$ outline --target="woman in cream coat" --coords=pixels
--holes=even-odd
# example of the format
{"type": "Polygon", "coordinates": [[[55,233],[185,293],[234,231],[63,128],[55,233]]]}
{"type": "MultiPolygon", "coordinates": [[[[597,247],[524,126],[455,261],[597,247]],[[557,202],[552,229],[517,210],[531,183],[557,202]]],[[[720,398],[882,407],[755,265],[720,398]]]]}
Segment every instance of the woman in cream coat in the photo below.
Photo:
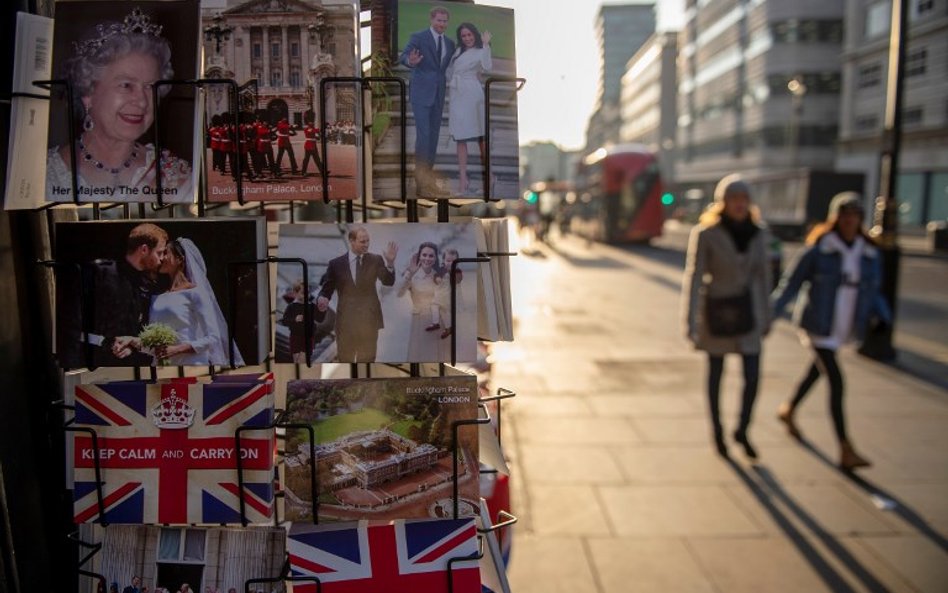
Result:
{"type": "Polygon", "coordinates": [[[491,35],[488,31],[481,33],[472,23],[462,23],[457,30],[457,48],[451,60],[447,74],[448,83],[447,88],[449,102],[448,121],[449,132],[457,144],[459,179],[458,193],[463,195],[469,192],[469,180],[467,171],[468,153],[468,141],[477,141],[483,166],[485,125],[484,118],[484,92],[480,77],[482,73],[491,71],[492,63],[490,43],[491,35]]]}
{"type": "Polygon", "coordinates": [[[709,364],[707,383],[709,407],[715,446],[719,454],[726,457],[728,453],[719,416],[719,394],[725,354],[736,353],[742,356],[744,381],[739,422],[734,434],[735,441],[742,444],[747,455],[754,459],[757,455],[747,435],[758,387],[761,340],[769,331],[770,323],[769,289],[771,285],[771,272],[767,256],[768,232],[758,221],[757,210],[751,206],[749,186],[734,174],[721,179],[715,190],[714,202],[703,215],[690,236],[683,287],[686,336],[695,348],[707,352],[709,364]],[[715,335],[711,332],[706,314],[706,298],[711,297],[728,297],[742,294],[746,289],[749,293],[753,327],[745,333],[731,336],[715,335]]]}

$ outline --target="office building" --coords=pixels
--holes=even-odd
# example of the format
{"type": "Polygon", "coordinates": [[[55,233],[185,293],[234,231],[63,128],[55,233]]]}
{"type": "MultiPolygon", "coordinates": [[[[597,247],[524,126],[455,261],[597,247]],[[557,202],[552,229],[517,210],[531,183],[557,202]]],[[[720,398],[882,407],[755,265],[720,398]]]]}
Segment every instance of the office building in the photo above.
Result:
{"type": "Polygon", "coordinates": [[[594,23],[599,46],[600,62],[599,66],[600,72],[596,106],[587,126],[587,150],[591,151],[606,144],[616,144],[619,140],[620,113],[618,106],[621,96],[621,80],[629,60],[655,31],[655,7],[653,2],[634,4],[602,5],[594,23]]]}
{"type": "Polygon", "coordinates": [[[619,137],[621,143],[642,144],[658,156],[663,179],[668,183],[674,179],[674,150],[677,125],[677,76],[676,67],[678,32],[661,32],[651,36],[628,62],[626,70],[621,80],[621,99],[620,108],[621,122],[619,137]]]}
{"type": "MultiPolygon", "coordinates": [[[[920,226],[928,221],[948,219],[948,83],[948,0],[907,0],[909,5],[908,34],[905,51],[902,111],[902,136],[896,192],[900,205],[900,223],[905,226],[920,226]]],[[[839,144],[836,164],[839,169],[865,172],[867,199],[880,194],[879,176],[887,81],[891,3],[887,0],[848,0],[846,4],[843,64],[843,86],[839,144]]]]}
{"type": "Polygon", "coordinates": [[[676,158],[676,178],[682,189],[696,189],[708,196],[715,182],[727,173],[763,174],[808,167],[826,169],[832,167],[839,127],[844,0],[686,0],[685,22],[679,42],[679,106],[676,158]]]}

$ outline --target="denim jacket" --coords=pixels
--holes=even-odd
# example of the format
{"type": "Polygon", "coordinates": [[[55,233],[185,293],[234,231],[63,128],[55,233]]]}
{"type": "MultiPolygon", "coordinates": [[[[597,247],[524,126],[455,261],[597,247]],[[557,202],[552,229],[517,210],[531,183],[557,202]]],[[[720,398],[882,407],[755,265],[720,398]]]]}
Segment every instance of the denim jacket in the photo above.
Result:
{"type": "MultiPolygon", "coordinates": [[[[774,315],[779,315],[791,300],[795,298],[806,283],[804,294],[797,301],[794,312],[794,320],[803,329],[814,335],[825,336],[832,332],[837,289],[843,282],[840,253],[827,246],[823,237],[803,253],[792,270],[785,274],[772,296],[774,315]]],[[[868,243],[864,248],[860,264],[860,276],[853,328],[855,336],[861,341],[864,337],[870,321],[874,316],[886,323],[891,323],[891,311],[880,292],[881,276],[880,251],[868,243]]]]}

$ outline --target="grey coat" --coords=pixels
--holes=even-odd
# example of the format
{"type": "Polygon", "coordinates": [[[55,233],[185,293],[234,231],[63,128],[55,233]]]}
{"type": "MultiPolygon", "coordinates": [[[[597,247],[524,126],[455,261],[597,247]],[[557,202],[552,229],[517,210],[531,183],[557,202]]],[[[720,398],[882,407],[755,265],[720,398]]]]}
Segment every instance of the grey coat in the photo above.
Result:
{"type": "Polygon", "coordinates": [[[771,283],[771,272],[768,258],[769,232],[763,228],[752,238],[745,253],[739,252],[732,237],[719,222],[708,226],[698,225],[693,230],[690,237],[683,283],[684,321],[686,336],[699,349],[714,355],[729,353],[756,354],[761,351],[761,337],[769,332],[771,317],[769,294],[771,283]],[[746,286],[750,287],[755,323],[754,329],[745,334],[736,336],[715,336],[710,334],[704,317],[706,296],[720,297],[739,295],[746,286]]]}

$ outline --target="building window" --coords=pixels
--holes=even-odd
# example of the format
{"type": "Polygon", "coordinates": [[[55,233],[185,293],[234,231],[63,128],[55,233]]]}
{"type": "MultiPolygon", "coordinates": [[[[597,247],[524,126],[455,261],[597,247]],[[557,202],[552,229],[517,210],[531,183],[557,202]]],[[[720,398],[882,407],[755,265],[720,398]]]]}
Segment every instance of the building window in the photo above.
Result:
{"type": "Polygon", "coordinates": [[[262,45],[258,42],[254,42],[252,45],[252,58],[258,58],[256,59],[262,58],[262,45]]]}
{"type": "Polygon", "coordinates": [[[840,43],[842,39],[843,24],[841,20],[802,20],[791,19],[786,21],[772,23],[770,27],[773,40],[779,43],[840,43]]]}
{"type": "Polygon", "coordinates": [[[290,56],[295,58],[300,56],[300,47],[298,42],[291,42],[290,47],[290,56]]]}
{"type": "Polygon", "coordinates": [[[271,71],[271,75],[270,84],[271,87],[282,87],[282,72],[277,69],[271,71]]]}
{"type": "Polygon", "coordinates": [[[299,70],[293,70],[290,72],[289,83],[292,88],[296,89],[301,87],[301,78],[299,70]]]}
{"type": "Polygon", "coordinates": [[[271,58],[279,58],[281,55],[280,46],[280,42],[275,41],[271,43],[271,58]]]}
{"type": "Polygon", "coordinates": [[[855,127],[858,132],[864,132],[875,131],[879,126],[879,119],[877,115],[866,115],[862,116],[855,117],[855,127]]]}
{"type": "Polygon", "coordinates": [[[903,110],[902,117],[902,123],[907,126],[920,125],[923,121],[924,109],[920,106],[915,107],[910,107],[903,110]]]}
{"type": "Polygon", "coordinates": [[[911,52],[907,54],[905,62],[905,76],[908,77],[922,75],[926,72],[927,53],[927,49],[923,48],[911,52]]]}
{"type": "Polygon", "coordinates": [[[910,19],[913,20],[924,17],[934,10],[935,0],[913,0],[910,15],[910,19]]]}
{"type": "Polygon", "coordinates": [[[857,83],[859,88],[866,88],[876,86],[881,83],[882,73],[882,69],[881,64],[877,63],[860,66],[858,73],[858,79],[857,83]]]}
{"type": "Polygon", "coordinates": [[[175,562],[196,563],[203,562],[205,558],[206,531],[198,529],[182,529],[162,528],[159,535],[158,562],[167,561],[175,562]]]}
{"type": "Polygon", "coordinates": [[[889,0],[885,0],[875,3],[869,6],[866,13],[864,33],[866,38],[872,38],[889,33],[891,16],[891,4],[889,0]]]}

